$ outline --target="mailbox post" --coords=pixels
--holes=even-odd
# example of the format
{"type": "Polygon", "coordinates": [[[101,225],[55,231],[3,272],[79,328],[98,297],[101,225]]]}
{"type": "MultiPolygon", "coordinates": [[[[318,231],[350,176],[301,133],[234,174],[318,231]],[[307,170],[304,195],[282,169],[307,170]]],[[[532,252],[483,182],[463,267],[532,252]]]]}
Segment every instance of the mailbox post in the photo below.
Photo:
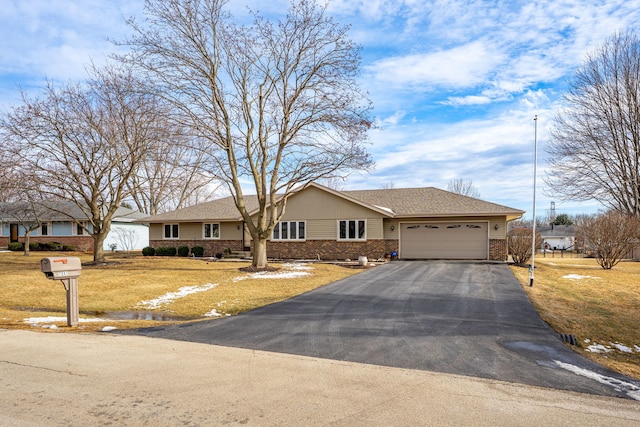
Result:
{"type": "Polygon", "coordinates": [[[47,279],[54,280],[61,280],[66,290],[67,314],[67,326],[77,326],[79,321],[78,284],[78,278],[82,269],[79,257],[47,257],[41,259],[41,270],[45,275],[47,279]]]}

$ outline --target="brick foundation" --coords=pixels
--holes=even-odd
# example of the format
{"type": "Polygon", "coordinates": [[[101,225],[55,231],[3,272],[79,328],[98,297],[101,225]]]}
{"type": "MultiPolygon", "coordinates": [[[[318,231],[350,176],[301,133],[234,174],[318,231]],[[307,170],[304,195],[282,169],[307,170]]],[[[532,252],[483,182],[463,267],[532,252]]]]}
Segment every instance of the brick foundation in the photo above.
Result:
{"type": "MultiPolygon", "coordinates": [[[[273,259],[312,259],[333,260],[356,259],[362,255],[373,260],[386,257],[385,255],[398,250],[398,240],[393,239],[385,240],[380,239],[363,242],[341,242],[333,240],[310,240],[302,242],[267,242],[267,257],[273,259]]],[[[219,253],[223,253],[225,249],[229,248],[233,251],[243,251],[242,242],[235,240],[200,240],[188,241],[152,240],[149,245],[155,248],[187,246],[191,248],[195,246],[201,246],[205,248],[204,256],[213,256],[219,253]]],[[[489,239],[489,259],[496,261],[507,261],[507,247],[505,239],[489,239]]]]}
{"type": "Polygon", "coordinates": [[[351,259],[354,260],[361,256],[365,256],[370,259],[374,259],[384,258],[385,255],[398,250],[398,240],[381,240],[371,240],[364,242],[345,242],[321,240],[311,240],[304,242],[268,242],[267,247],[267,253],[269,258],[283,259],[310,259],[337,260],[351,259]]]}

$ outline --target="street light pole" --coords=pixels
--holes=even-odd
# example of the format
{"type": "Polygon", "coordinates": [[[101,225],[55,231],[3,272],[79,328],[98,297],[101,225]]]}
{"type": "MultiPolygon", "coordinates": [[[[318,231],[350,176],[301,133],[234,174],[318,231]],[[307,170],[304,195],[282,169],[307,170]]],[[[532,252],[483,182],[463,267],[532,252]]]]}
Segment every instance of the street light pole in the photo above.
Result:
{"type": "Polygon", "coordinates": [[[536,186],[537,164],[537,122],[538,118],[535,114],[534,119],[534,160],[533,183],[533,209],[532,213],[533,217],[532,234],[532,249],[530,271],[529,280],[529,286],[532,287],[534,282],[535,257],[536,249],[536,186]]]}

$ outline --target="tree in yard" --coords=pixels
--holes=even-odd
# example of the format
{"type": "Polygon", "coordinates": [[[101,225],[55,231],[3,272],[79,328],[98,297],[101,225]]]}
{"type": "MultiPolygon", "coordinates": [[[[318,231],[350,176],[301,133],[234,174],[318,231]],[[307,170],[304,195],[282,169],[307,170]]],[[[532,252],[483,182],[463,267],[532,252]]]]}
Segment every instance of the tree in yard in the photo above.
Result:
{"type": "MultiPolygon", "coordinates": [[[[523,265],[532,257],[532,227],[523,228],[525,227],[521,227],[519,228],[514,228],[507,233],[507,244],[509,252],[511,254],[514,264],[523,265]]],[[[542,241],[540,234],[536,230],[536,248],[541,247],[542,241]]]]}
{"type": "Polygon", "coordinates": [[[549,155],[549,175],[546,180],[555,193],[567,199],[580,200],[596,200],[609,208],[640,216],[640,38],[636,32],[618,33],[608,39],[599,50],[589,55],[570,83],[570,89],[564,97],[566,106],[554,119],[547,150],[549,155]]]}
{"type": "Polygon", "coordinates": [[[347,176],[352,170],[371,168],[372,162],[363,146],[370,126],[370,102],[356,83],[360,62],[360,50],[347,36],[348,28],[337,24],[312,0],[293,1],[287,15],[281,21],[273,22],[256,13],[250,26],[238,26],[225,10],[226,0],[150,0],[146,2],[147,26],[130,20],[135,35],[124,43],[132,48],[132,54],[120,59],[139,68],[158,86],[158,91],[181,112],[176,120],[189,124],[196,139],[206,142],[211,164],[210,173],[228,185],[238,210],[251,236],[253,245],[253,268],[267,267],[266,242],[284,213],[288,197],[313,181],[347,176]],[[243,184],[251,186],[257,200],[257,210],[252,210],[245,203],[243,184]]]}
{"type": "Polygon", "coordinates": [[[555,225],[559,225],[568,226],[573,225],[573,221],[571,220],[567,214],[560,214],[558,215],[557,215],[554,222],[552,223],[555,225]]]}
{"type": "Polygon", "coordinates": [[[10,202],[0,202],[0,217],[4,218],[16,224],[24,230],[24,247],[23,251],[25,256],[30,256],[30,238],[32,233],[37,230],[42,228],[44,224],[43,220],[49,211],[45,205],[30,198],[27,192],[22,192],[23,200],[10,202]]]}
{"type": "Polygon", "coordinates": [[[633,247],[637,243],[640,236],[640,223],[637,217],[624,212],[613,211],[609,211],[600,215],[587,217],[583,217],[577,225],[577,230],[576,237],[584,241],[587,252],[592,252],[595,256],[598,263],[604,269],[611,269],[629,254],[633,247]]]}
{"type": "Polygon", "coordinates": [[[476,198],[480,198],[480,193],[478,189],[473,185],[473,180],[453,179],[448,183],[447,190],[454,193],[471,197],[476,198]]]}
{"type": "Polygon", "coordinates": [[[22,176],[30,177],[24,185],[37,187],[41,196],[67,200],[75,203],[88,219],[87,232],[92,235],[94,242],[94,262],[104,259],[103,243],[109,231],[114,213],[128,194],[127,184],[153,141],[162,136],[166,113],[158,99],[142,90],[144,85],[125,69],[113,66],[102,69],[93,68],[87,84],[67,85],[59,89],[49,83],[40,97],[31,99],[23,96],[22,105],[13,108],[1,121],[3,144],[19,162],[22,176]]]}

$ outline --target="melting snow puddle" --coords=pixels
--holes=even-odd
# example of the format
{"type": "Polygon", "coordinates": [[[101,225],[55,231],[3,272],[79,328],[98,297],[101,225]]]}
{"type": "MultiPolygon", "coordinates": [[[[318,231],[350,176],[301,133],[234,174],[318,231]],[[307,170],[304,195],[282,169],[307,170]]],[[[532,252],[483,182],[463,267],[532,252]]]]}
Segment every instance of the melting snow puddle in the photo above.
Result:
{"type": "Polygon", "coordinates": [[[554,360],[554,363],[561,368],[581,376],[592,379],[602,384],[610,386],[615,390],[619,392],[624,393],[629,397],[635,400],[640,400],[640,388],[638,385],[596,373],[592,371],[559,361],[554,360]]]}

